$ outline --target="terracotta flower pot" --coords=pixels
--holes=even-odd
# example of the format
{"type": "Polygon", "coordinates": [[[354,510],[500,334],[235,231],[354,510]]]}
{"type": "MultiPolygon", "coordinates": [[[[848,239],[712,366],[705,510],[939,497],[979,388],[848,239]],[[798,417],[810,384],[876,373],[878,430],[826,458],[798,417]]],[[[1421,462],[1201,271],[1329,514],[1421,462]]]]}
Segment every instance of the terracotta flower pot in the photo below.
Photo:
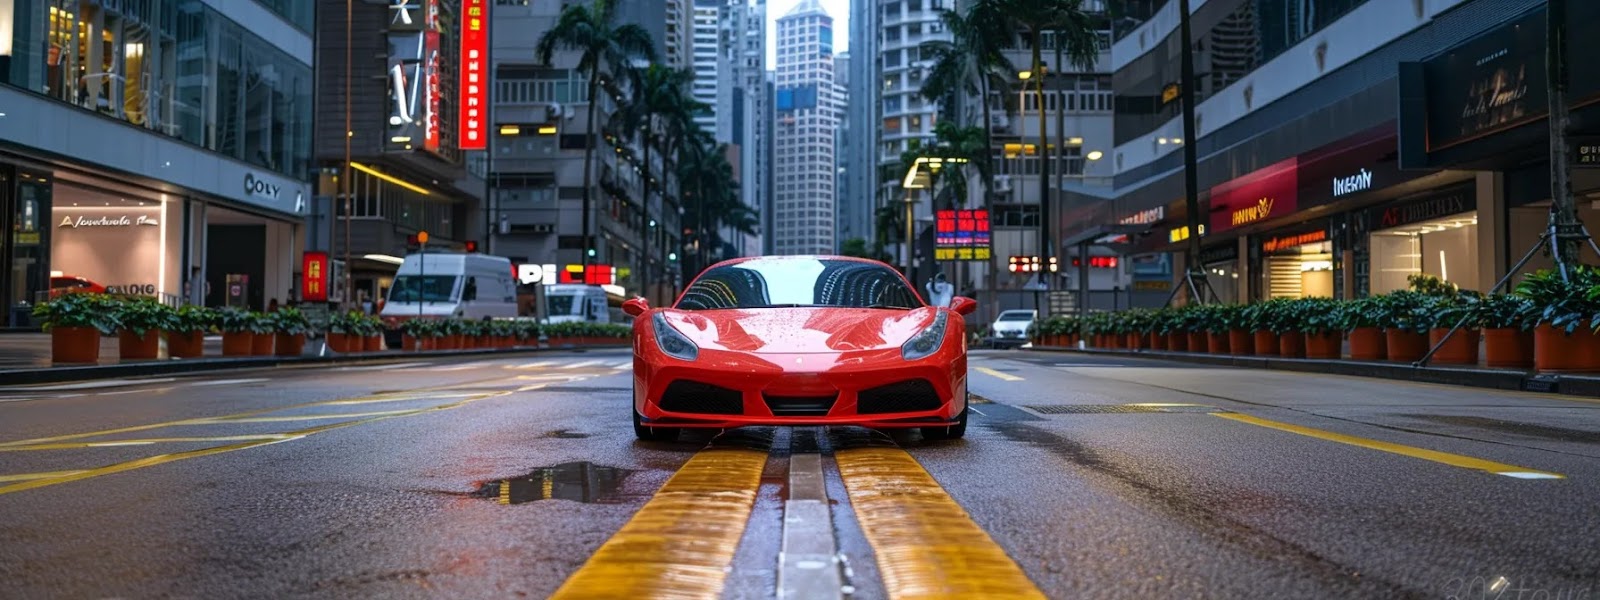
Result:
{"type": "Polygon", "coordinates": [[[244,332],[224,332],[222,336],[223,346],[223,356],[247,356],[253,354],[254,342],[254,336],[253,332],[246,331],[244,332]]]}
{"type": "Polygon", "coordinates": [[[1342,335],[1338,332],[1319,332],[1305,335],[1305,358],[1312,359],[1340,359],[1342,354],[1342,335]]]}
{"type": "Polygon", "coordinates": [[[422,339],[422,349],[428,351],[439,350],[442,338],[438,337],[430,336],[422,339]]]}
{"type": "Polygon", "coordinates": [[[1278,356],[1279,350],[1278,335],[1270,331],[1257,331],[1253,333],[1255,356],[1278,356]]]}
{"type": "Polygon", "coordinates": [[[1206,351],[1211,354],[1220,355],[1228,354],[1230,350],[1230,337],[1227,333],[1207,332],[1207,340],[1206,351]]]}
{"type": "Polygon", "coordinates": [[[269,356],[273,355],[275,335],[270,333],[264,334],[255,334],[252,339],[252,350],[251,354],[255,356],[269,356]]]}
{"type": "Polygon", "coordinates": [[[1189,352],[1204,352],[1207,342],[1207,334],[1204,332],[1188,332],[1186,335],[1186,344],[1189,352]]]}
{"type": "Polygon", "coordinates": [[[1229,350],[1232,355],[1253,355],[1255,351],[1255,338],[1250,332],[1238,329],[1228,331],[1229,341],[1229,350]]]}
{"type": "Polygon", "coordinates": [[[1534,332],[1534,361],[1536,369],[1542,371],[1600,371],[1600,348],[1595,347],[1600,344],[1600,336],[1595,336],[1585,328],[1580,327],[1578,331],[1570,335],[1549,325],[1540,325],[1534,332]]]}
{"type": "Polygon", "coordinates": [[[1305,346],[1306,342],[1305,334],[1298,332],[1285,332],[1278,335],[1278,341],[1279,355],[1286,358],[1305,358],[1306,350],[1305,346]]]}
{"type": "Polygon", "coordinates": [[[351,335],[343,333],[329,332],[326,337],[326,342],[327,348],[331,351],[341,353],[349,352],[348,341],[351,335]]]}
{"type": "Polygon", "coordinates": [[[1134,350],[1138,350],[1143,348],[1144,336],[1143,334],[1133,333],[1125,334],[1125,344],[1127,349],[1134,350]]]}
{"type": "Polygon", "coordinates": [[[1387,342],[1383,330],[1375,327],[1359,327],[1352,330],[1349,335],[1351,360],[1369,361],[1384,360],[1387,356],[1387,342]]]}
{"type": "Polygon", "coordinates": [[[276,356],[283,357],[299,357],[303,352],[306,339],[306,334],[296,334],[278,333],[275,337],[276,350],[275,351],[276,356]]]}
{"type": "Polygon", "coordinates": [[[416,337],[405,333],[402,337],[402,347],[406,352],[422,350],[422,345],[416,337]]]}
{"type": "Polygon", "coordinates": [[[382,351],[383,347],[383,335],[373,335],[365,338],[364,349],[367,352],[375,352],[382,351]]]}
{"type": "Polygon", "coordinates": [[[1432,328],[1429,333],[1429,347],[1437,346],[1443,340],[1445,345],[1439,347],[1429,361],[1438,363],[1476,365],[1479,358],[1479,351],[1480,331],[1476,329],[1460,329],[1446,341],[1445,337],[1450,328],[1432,328]]]}
{"type": "Polygon", "coordinates": [[[101,335],[99,331],[92,327],[51,327],[51,361],[56,364],[73,363],[97,363],[99,359],[101,335]]]}
{"type": "Polygon", "coordinates": [[[1389,361],[1410,363],[1421,359],[1428,349],[1427,338],[1426,334],[1408,332],[1397,329],[1390,329],[1385,331],[1387,357],[1389,361]]]}
{"type": "Polygon", "coordinates": [[[140,336],[131,331],[123,330],[118,333],[119,343],[119,357],[124,360],[146,360],[159,358],[161,331],[153,330],[146,331],[144,335],[140,336]]]}
{"type": "Polygon", "coordinates": [[[1142,337],[1146,340],[1147,347],[1153,350],[1164,351],[1169,348],[1169,343],[1172,337],[1182,337],[1178,334],[1164,334],[1152,333],[1142,337]]]}
{"type": "Polygon", "coordinates": [[[1527,368],[1534,365],[1534,333],[1516,328],[1490,328],[1483,330],[1485,366],[1497,368],[1527,368]]]}
{"type": "Polygon", "coordinates": [[[1170,350],[1176,352],[1185,352],[1190,350],[1189,340],[1187,335],[1182,332],[1173,332],[1166,335],[1167,340],[1166,347],[1170,350]]]}
{"type": "Polygon", "coordinates": [[[168,342],[168,353],[171,358],[196,358],[204,355],[204,333],[199,331],[191,332],[168,332],[167,338],[168,342]]]}

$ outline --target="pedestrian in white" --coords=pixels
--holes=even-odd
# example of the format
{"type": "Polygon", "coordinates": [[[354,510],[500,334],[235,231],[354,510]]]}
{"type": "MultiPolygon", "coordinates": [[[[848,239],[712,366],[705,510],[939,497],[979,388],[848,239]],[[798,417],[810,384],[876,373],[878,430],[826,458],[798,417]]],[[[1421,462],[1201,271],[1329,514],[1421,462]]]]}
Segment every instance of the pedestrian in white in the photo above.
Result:
{"type": "Polygon", "coordinates": [[[947,281],[943,273],[938,273],[928,282],[927,287],[929,294],[929,302],[935,306],[950,306],[953,301],[954,295],[954,286],[947,281]]]}

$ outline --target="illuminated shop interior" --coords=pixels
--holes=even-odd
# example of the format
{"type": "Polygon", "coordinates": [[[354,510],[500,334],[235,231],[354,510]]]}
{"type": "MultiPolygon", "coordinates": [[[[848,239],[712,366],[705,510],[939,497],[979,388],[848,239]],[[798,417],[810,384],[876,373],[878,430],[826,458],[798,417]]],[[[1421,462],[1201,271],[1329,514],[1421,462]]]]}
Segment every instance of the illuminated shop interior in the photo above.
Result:
{"type": "Polygon", "coordinates": [[[1477,231],[1477,219],[1475,213],[1462,213],[1456,215],[1375,232],[1371,236],[1371,294],[1380,294],[1408,288],[1408,276],[1421,273],[1433,275],[1466,289],[1478,289],[1478,269],[1476,257],[1477,231]]]}
{"type": "Polygon", "coordinates": [[[1263,269],[1264,287],[1267,298],[1334,297],[1332,247],[1331,241],[1318,241],[1304,244],[1263,249],[1263,269]]]}

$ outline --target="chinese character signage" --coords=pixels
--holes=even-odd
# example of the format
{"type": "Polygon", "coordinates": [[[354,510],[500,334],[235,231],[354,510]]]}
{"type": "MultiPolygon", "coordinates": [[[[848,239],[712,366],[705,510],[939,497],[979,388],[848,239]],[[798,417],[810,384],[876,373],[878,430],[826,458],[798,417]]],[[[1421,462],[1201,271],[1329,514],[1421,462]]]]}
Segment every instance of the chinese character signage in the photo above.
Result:
{"type": "Polygon", "coordinates": [[[409,151],[419,147],[437,153],[440,147],[441,86],[440,82],[441,24],[438,0],[391,0],[388,30],[387,94],[388,98],[386,150],[395,151],[409,151]]]}
{"type": "Polygon", "coordinates": [[[487,0],[463,0],[463,13],[461,17],[461,61],[459,146],[463,150],[483,150],[487,148],[489,87],[488,66],[488,25],[489,9],[487,0]]]}
{"type": "Polygon", "coordinates": [[[329,261],[327,252],[303,252],[301,291],[303,300],[309,302],[327,302],[329,295],[329,261]]]}
{"type": "Polygon", "coordinates": [[[988,209],[963,209],[961,210],[937,210],[935,215],[936,235],[935,260],[942,261],[986,261],[991,259],[991,232],[988,209]]]}

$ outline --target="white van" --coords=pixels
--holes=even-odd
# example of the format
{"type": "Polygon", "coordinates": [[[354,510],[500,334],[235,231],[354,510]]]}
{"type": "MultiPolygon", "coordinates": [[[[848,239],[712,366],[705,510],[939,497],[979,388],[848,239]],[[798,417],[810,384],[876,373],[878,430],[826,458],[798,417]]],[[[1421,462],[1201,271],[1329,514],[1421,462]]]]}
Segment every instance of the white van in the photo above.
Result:
{"type": "Polygon", "coordinates": [[[609,295],[600,285],[584,284],[555,284],[544,287],[546,312],[545,317],[547,323],[579,322],[599,322],[603,323],[620,322],[611,312],[609,295]]]}
{"type": "Polygon", "coordinates": [[[497,318],[513,318],[518,316],[517,291],[512,264],[507,258],[480,254],[429,252],[406,256],[394,279],[380,315],[391,328],[407,318],[428,317],[436,318],[453,317],[470,319],[497,318]]]}

